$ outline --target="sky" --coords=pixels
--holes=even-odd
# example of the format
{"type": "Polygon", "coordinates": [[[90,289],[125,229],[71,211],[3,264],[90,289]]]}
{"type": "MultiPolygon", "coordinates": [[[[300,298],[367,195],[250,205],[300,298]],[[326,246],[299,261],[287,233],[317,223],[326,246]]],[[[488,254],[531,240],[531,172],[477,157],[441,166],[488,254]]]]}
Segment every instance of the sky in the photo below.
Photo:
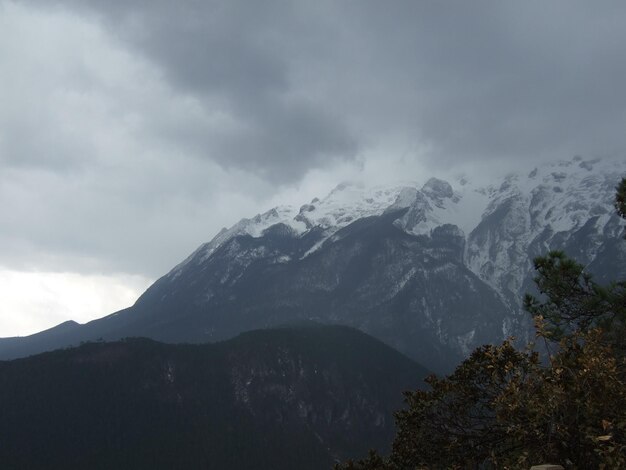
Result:
{"type": "Polygon", "coordinates": [[[381,1],[99,0],[0,0],[0,299],[0,337],[30,334],[72,318],[81,323],[131,305],[141,292],[219,230],[282,203],[298,205],[325,194],[343,180],[362,180],[370,184],[464,173],[486,180],[514,168],[550,159],[626,155],[626,3],[621,1],[381,1]]]}

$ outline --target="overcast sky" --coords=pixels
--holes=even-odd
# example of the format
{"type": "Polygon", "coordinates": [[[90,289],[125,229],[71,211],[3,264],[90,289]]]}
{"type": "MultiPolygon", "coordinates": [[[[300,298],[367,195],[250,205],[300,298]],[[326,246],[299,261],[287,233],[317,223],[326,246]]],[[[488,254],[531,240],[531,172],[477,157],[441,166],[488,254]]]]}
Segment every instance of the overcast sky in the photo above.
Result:
{"type": "Polygon", "coordinates": [[[480,168],[498,172],[544,159],[626,155],[626,2],[528,1],[316,1],[0,0],[0,299],[0,336],[32,333],[71,318],[83,322],[131,304],[139,293],[222,227],[281,203],[299,204],[326,193],[341,180],[415,179],[480,168]]]}

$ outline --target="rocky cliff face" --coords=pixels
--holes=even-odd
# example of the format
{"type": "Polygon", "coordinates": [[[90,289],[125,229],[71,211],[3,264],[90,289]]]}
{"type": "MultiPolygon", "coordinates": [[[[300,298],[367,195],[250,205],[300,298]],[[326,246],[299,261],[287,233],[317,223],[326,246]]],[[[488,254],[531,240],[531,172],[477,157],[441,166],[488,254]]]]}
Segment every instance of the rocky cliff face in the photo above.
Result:
{"type": "Polygon", "coordinates": [[[524,293],[532,289],[532,259],[551,250],[563,250],[583,264],[601,280],[621,278],[624,272],[613,263],[593,262],[608,257],[623,258],[625,248],[619,240],[622,229],[620,220],[616,215],[612,204],[616,186],[621,175],[626,173],[623,163],[591,162],[575,159],[530,172],[527,176],[512,175],[506,178],[498,188],[494,186],[484,189],[489,193],[490,200],[479,223],[468,236],[466,259],[468,267],[499,293],[512,311],[520,311],[520,301],[524,293]]]}
{"type": "Polygon", "coordinates": [[[407,212],[405,208],[380,215],[362,218],[337,231],[312,253],[310,247],[319,242],[319,235],[298,236],[281,225],[273,226],[258,237],[238,235],[224,242],[208,257],[191,260],[178,271],[159,281],[140,298],[133,310],[163,321],[150,334],[168,341],[177,341],[189,338],[189,328],[179,329],[183,323],[194,322],[194,340],[220,340],[247,329],[271,326],[298,319],[351,325],[369,333],[430,366],[437,368],[447,367],[469,352],[473,346],[493,339],[493,330],[499,330],[505,306],[494,291],[463,264],[464,238],[457,227],[448,224],[437,227],[428,235],[413,235],[402,230],[394,224],[407,212]]]}
{"type": "MultiPolygon", "coordinates": [[[[481,343],[499,341],[511,334],[522,338],[529,333],[529,320],[520,305],[524,293],[532,289],[532,258],[553,249],[562,249],[586,265],[601,280],[624,277],[626,251],[619,235],[622,228],[612,206],[614,188],[626,169],[626,162],[588,161],[577,158],[534,169],[523,175],[510,175],[496,184],[480,188],[463,178],[452,183],[432,178],[421,186],[407,184],[372,188],[341,184],[322,200],[316,199],[298,208],[281,206],[225,229],[149,288],[131,309],[75,329],[83,337],[115,338],[132,335],[143,335],[166,341],[214,341],[228,338],[240,332],[296,320],[311,320],[355,326],[438,371],[448,370],[481,343]]],[[[64,342],[77,333],[61,333],[64,342]]]]}

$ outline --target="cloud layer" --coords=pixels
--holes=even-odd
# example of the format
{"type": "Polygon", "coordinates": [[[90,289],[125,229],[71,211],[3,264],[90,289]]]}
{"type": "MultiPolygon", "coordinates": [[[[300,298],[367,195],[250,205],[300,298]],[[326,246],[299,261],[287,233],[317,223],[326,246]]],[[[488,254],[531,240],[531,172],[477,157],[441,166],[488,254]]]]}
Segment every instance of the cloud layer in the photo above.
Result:
{"type": "Polygon", "coordinates": [[[344,1],[288,2],[126,0],[118,2],[99,0],[0,0],[0,204],[3,229],[0,233],[0,265],[8,269],[142,274],[154,279],[221,228],[279,201],[299,203],[326,190],[345,177],[422,179],[423,175],[462,167],[505,168],[520,161],[605,155],[620,156],[626,153],[626,61],[626,5],[622,2],[415,2],[344,1]]]}

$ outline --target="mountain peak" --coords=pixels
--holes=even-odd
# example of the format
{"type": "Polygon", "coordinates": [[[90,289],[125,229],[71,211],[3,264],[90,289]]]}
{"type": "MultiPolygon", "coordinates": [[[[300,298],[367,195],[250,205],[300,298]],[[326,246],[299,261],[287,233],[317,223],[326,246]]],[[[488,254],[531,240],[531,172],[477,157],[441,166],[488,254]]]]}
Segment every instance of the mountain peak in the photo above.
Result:
{"type": "Polygon", "coordinates": [[[436,178],[432,177],[424,184],[422,188],[422,192],[437,198],[449,198],[453,197],[453,193],[452,186],[446,181],[436,178]]]}
{"type": "Polygon", "coordinates": [[[581,192],[594,190],[593,201],[599,198],[606,201],[611,197],[617,174],[626,171],[626,166],[624,162],[607,159],[587,159],[577,156],[570,160],[562,160],[543,164],[524,174],[511,173],[502,178],[499,184],[494,183],[486,187],[476,187],[464,176],[457,178],[455,190],[449,182],[432,176],[419,188],[416,183],[409,182],[370,186],[354,181],[343,181],[322,198],[314,198],[310,203],[297,206],[288,205],[278,206],[248,219],[243,219],[228,229],[221,231],[191,256],[202,260],[209,256],[225,241],[239,235],[249,235],[256,238],[262,236],[272,225],[281,224],[289,228],[292,236],[302,236],[314,228],[322,233],[322,238],[327,239],[340,229],[357,220],[404,208],[410,209],[396,225],[406,231],[415,234],[428,234],[436,227],[443,224],[457,225],[467,236],[497,207],[505,200],[514,197],[530,201],[549,191],[556,195],[554,206],[544,210],[543,214],[547,221],[536,226],[544,227],[549,223],[555,231],[567,229],[580,223],[590,207],[580,203],[578,212],[571,210],[576,207],[575,200],[581,198],[581,192]]]}
{"type": "Polygon", "coordinates": [[[228,338],[248,329],[260,328],[300,319],[350,325],[369,332],[415,358],[441,368],[456,362],[480,343],[498,341],[513,334],[522,339],[528,332],[528,319],[519,302],[532,286],[532,259],[552,249],[562,249],[605,279],[620,278],[613,273],[623,268],[626,255],[621,238],[622,222],[613,212],[614,189],[621,175],[626,173],[626,162],[575,160],[547,164],[501,178],[493,178],[489,187],[478,187],[466,178],[453,184],[433,177],[424,184],[402,183],[369,187],[361,184],[342,184],[324,197],[307,204],[280,206],[239,222],[196,250],[189,258],[156,283],[128,310],[54,336],[55,344],[64,345],[70,337],[90,338],[144,335],[168,341],[214,341],[228,338]]]}

